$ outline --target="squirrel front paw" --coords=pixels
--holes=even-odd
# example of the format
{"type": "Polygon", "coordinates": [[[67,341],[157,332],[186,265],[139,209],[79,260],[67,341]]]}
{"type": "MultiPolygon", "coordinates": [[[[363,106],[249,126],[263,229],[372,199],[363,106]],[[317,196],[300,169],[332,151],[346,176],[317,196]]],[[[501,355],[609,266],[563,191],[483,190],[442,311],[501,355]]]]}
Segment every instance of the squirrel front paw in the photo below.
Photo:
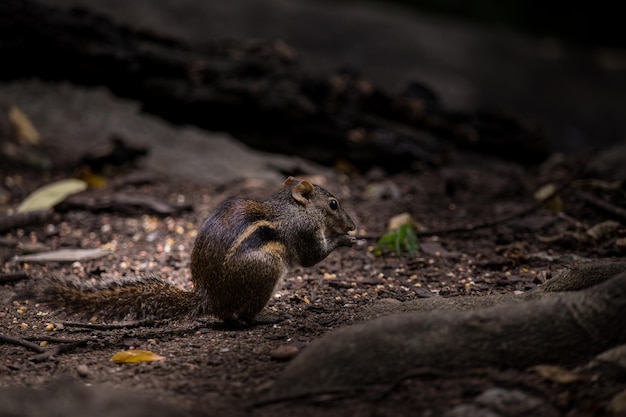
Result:
{"type": "Polygon", "coordinates": [[[337,237],[337,246],[349,246],[347,247],[353,246],[356,242],[356,236],[352,236],[347,234],[345,235],[341,235],[337,237]]]}

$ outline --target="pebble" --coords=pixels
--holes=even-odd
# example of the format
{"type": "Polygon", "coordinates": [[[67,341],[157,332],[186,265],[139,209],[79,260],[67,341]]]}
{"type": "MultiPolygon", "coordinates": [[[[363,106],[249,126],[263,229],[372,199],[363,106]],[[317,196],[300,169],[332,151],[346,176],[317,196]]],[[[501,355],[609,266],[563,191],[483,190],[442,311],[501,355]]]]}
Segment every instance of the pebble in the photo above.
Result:
{"type": "Polygon", "coordinates": [[[399,187],[394,183],[390,181],[382,181],[384,182],[371,183],[366,186],[365,195],[370,200],[395,200],[399,198],[401,194],[399,187]]]}
{"type": "Polygon", "coordinates": [[[287,361],[292,359],[299,353],[299,349],[297,347],[288,345],[284,345],[276,348],[270,351],[269,355],[272,359],[280,361],[287,361]]]}
{"type": "Polygon", "coordinates": [[[76,367],[77,374],[82,378],[86,378],[90,376],[92,374],[91,373],[87,365],[83,364],[81,364],[76,367]]]}

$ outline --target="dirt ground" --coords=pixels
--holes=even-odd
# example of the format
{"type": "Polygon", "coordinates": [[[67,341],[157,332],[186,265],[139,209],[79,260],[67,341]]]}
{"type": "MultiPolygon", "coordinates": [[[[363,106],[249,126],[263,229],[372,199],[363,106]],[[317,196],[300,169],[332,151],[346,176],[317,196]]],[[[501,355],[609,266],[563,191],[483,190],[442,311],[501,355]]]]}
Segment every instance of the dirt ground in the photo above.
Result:
{"type": "MultiPolygon", "coordinates": [[[[586,376],[569,383],[556,382],[531,370],[474,370],[458,375],[429,374],[405,380],[392,387],[382,387],[377,396],[357,392],[347,398],[325,397],[314,402],[301,399],[286,403],[259,405],[261,395],[289,362],[280,357],[281,350],[300,351],[329,331],[354,323],[364,308],[379,303],[397,303],[421,297],[456,297],[527,291],[541,282],[541,274],[592,260],[620,258],[625,250],[614,228],[595,240],[584,236],[591,226],[615,217],[580,199],[581,189],[617,206],[625,204],[623,188],[611,190],[596,183],[573,182],[561,193],[562,213],[541,208],[498,225],[464,233],[441,233],[419,239],[419,253],[414,257],[389,253],[374,257],[372,249],[390,217],[407,211],[427,230],[482,223],[520,212],[534,204],[533,193],[546,183],[565,184],[579,161],[574,156],[528,168],[490,157],[453,151],[437,166],[417,166],[413,171],[390,176],[376,169],[366,173],[336,171],[336,176],[311,178],[337,195],[357,225],[358,245],[339,249],[316,267],[292,270],[253,327],[229,328],[211,318],[191,322],[169,321],[153,325],[106,328],[97,316],[88,321],[70,317],[17,295],[48,273],[73,273],[85,279],[128,273],[154,273],[183,288],[189,288],[189,256],[197,227],[216,205],[229,196],[265,197],[280,185],[253,179],[218,187],[167,178],[140,168],[109,171],[104,188],[85,191],[96,200],[123,193],[144,196],[177,206],[185,205],[189,208],[171,215],[115,210],[92,210],[68,203],[57,207],[53,220],[4,232],[0,237],[1,278],[25,273],[26,279],[3,283],[0,298],[0,333],[38,343],[47,341],[46,350],[67,346],[50,357],[13,344],[0,344],[0,387],[52,388],[51,394],[3,390],[4,399],[14,398],[13,414],[6,400],[0,415],[63,415],[80,410],[96,415],[165,415],[277,416],[298,415],[390,416],[395,415],[524,415],[585,416],[606,414],[615,395],[626,388],[626,380],[586,376]],[[103,258],[79,262],[22,262],[15,255],[58,248],[106,248],[111,252],[103,258]],[[116,352],[132,348],[150,350],[166,358],[152,363],[118,364],[109,360],[116,352]],[[481,398],[492,395],[501,399],[482,409],[481,398]]],[[[42,184],[76,174],[70,168],[45,175],[4,161],[1,209],[4,214],[42,184]]],[[[581,177],[607,181],[612,179],[587,170],[581,177]]]]}

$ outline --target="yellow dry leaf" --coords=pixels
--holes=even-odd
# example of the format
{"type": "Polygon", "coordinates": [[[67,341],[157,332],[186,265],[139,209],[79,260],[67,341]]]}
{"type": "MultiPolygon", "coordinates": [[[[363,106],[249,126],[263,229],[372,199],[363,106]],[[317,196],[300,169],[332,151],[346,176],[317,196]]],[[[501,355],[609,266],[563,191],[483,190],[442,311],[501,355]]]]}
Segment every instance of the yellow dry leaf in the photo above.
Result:
{"type": "Polygon", "coordinates": [[[532,369],[543,378],[550,381],[555,382],[559,384],[567,384],[584,380],[581,376],[574,373],[558,366],[550,365],[537,365],[530,369],[532,369]]]}
{"type": "Polygon", "coordinates": [[[534,196],[537,201],[543,201],[543,205],[545,209],[555,212],[559,212],[563,211],[564,205],[562,198],[560,196],[556,195],[550,198],[550,196],[555,193],[557,189],[555,184],[551,183],[545,185],[540,188],[535,192],[534,196]]]}
{"type": "Polygon", "coordinates": [[[127,363],[148,362],[164,360],[165,356],[161,356],[151,351],[145,350],[136,349],[132,350],[121,351],[112,356],[110,360],[114,362],[121,363],[127,363]]]}
{"type": "Polygon", "coordinates": [[[38,145],[40,142],[40,135],[28,118],[17,106],[11,105],[9,109],[9,119],[12,126],[16,133],[17,138],[21,143],[33,145],[38,145]]]}
{"type": "Polygon", "coordinates": [[[20,205],[17,209],[17,212],[24,212],[38,210],[50,209],[62,201],[69,196],[85,190],[87,187],[87,182],[77,179],[65,179],[49,184],[38,189],[29,195],[20,205]]]}
{"type": "Polygon", "coordinates": [[[107,182],[105,178],[99,175],[93,173],[88,168],[84,169],[78,174],[78,178],[86,182],[89,188],[96,189],[101,189],[105,187],[107,182]]]}

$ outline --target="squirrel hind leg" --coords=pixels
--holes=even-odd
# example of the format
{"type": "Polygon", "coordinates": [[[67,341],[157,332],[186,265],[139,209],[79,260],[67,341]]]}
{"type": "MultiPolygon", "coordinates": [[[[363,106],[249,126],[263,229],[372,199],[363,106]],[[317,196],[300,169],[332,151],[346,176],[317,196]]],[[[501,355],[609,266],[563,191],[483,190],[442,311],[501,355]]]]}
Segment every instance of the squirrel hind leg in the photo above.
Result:
{"type": "Polygon", "coordinates": [[[287,268],[282,253],[277,251],[269,251],[264,246],[258,250],[248,252],[244,258],[232,263],[225,269],[229,270],[228,288],[214,288],[213,299],[219,298],[219,303],[214,304],[214,315],[226,322],[233,314],[239,321],[249,324],[253,323],[255,318],[263,309],[272,296],[278,283],[287,273],[287,268]],[[233,291],[234,287],[238,291],[233,291]]]}
{"type": "MultiPolygon", "coordinates": [[[[254,293],[254,296],[249,298],[246,302],[242,303],[237,311],[237,318],[244,323],[251,324],[255,321],[256,316],[263,310],[275,292],[275,288],[280,279],[277,279],[274,285],[258,285],[260,286],[251,285],[249,289],[250,292],[254,293]]],[[[283,274],[279,277],[282,278],[283,274]]]]}

